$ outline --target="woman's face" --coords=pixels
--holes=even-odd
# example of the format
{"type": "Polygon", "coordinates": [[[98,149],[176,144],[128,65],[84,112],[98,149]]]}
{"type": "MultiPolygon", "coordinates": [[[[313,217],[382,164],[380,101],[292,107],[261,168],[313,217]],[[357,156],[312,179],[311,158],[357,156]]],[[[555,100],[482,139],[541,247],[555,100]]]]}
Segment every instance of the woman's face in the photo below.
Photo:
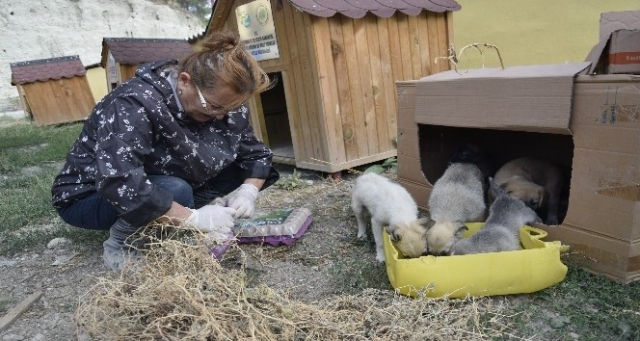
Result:
{"type": "Polygon", "coordinates": [[[231,111],[237,108],[241,95],[237,93],[229,86],[219,86],[214,89],[199,88],[192,80],[191,76],[187,73],[182,72],[178,78],[178,95],[181,103],[186,114],[194,120],[201,123],[216,119],[221,120],[231,111]]]}

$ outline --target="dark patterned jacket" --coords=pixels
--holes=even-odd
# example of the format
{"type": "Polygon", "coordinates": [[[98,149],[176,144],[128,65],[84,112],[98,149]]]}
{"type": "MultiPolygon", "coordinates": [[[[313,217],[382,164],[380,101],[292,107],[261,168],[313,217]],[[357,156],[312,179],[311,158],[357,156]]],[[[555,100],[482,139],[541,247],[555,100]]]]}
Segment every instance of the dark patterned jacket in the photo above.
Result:
{"type": "Polygon", "coordinates": [[[96,191],[113,205],[121,218],[135,226],[140,226],[158,218],[168,211],[173,201],[172,194],[149,182],[146,175],[169,175],[182,178],[195,188],[200,186],[218,174],[224,168],[236,161],[243,170],[245,178],[267,178],[271,167],[272,153],[255,136],[249,122],[249,113],[245,105],[225,118],[198,124],[183,112],[163,69],[176,64],[176,60],[165,60],[143,65],[136,71],[136,76],[115,89],[103,98],[95,107],[86,121],[79,137],[70,150],[65,165],[54,181],[52,189],[52,203],[55,208],[65,207],[96,191]]]}

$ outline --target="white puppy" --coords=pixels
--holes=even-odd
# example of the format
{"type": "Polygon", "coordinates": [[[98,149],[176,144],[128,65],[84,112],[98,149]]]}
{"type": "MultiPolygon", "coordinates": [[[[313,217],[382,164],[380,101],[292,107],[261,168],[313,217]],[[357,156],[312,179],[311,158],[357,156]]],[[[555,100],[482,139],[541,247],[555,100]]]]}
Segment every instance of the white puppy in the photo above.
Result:
{"type": "Polygon", "coordinates": [[[365,209],[370,212],[372,229],[376,247],[376,260],[383,263],[385,259],[383,248],[382,233],[383,226],[387,226],[387,230],[399,251],[406,257],[418,257],[426,254],[426,225],[430,221],[425,218],[417,219],[418,212],[417,205],[409,193],[400,185],[383,176],[373,173],[366,173],[356,179],[352,194],[352,207],[358,221],[358,238],[362,239],[366,238],[366,230],[365,209]]]}
{"type": "Polygon", "coordinates": [[[519,231],[522,226],[535,222],[541,222],[541,220],[535,212],[522,201],[508,194],[494,183],[493,180],[490,180],[491,190],[496,194],[497,198],[490,207],[490,214],[485,224],[480,230],[470,237],[466,239],[460,239],[461,235],[457,235],[457,237],[451,248],[451,255],[459,255],[481,253],[507,251],[518,250],[522,248],[520,242],[519,231]]]}
{"type": "Polygon", "coordinates": [[[466,229],[465,222],[482,221],[486,215],[486,210],[483,179],[483,174],[476,165],[469,163],[452,163],[447,168],[443,175],[435,182],[429,200],[430,218],[436,223],[428,229],[427,237],[429,253],[435,255],[447,255],[452,244],[456,239],[456,234],[460,233],[466,229]]]}

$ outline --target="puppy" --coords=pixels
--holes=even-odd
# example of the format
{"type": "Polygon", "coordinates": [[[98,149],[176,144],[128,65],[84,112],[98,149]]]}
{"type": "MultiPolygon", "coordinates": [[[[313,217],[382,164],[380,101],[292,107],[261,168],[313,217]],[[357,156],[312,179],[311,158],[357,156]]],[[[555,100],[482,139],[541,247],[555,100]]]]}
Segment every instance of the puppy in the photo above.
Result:
{"type": "Polygon", "coordinates": [[[400,185],[383,176],[373,173],[366,173],[356,179],[352,194],[352,208],[356,216],[358,224],[358,239],[366,239],[366,230],[365,209],[370,212],[372,229],[376,246],[376,260],[383,263],[385,259],[383,248],[382,231],[383,226],[387,226],[387,230],[399,251],[407,258],[419,257],[427,253],[426,232],[429,219],[417,219],[418,212],[417,205],[409,193],[400,185]]]}
{"type": "Polygon", "coordinates": [[[519,231],[522,226],[535,222],[541,222],[541,220],[535,212],[522,201],[508,194],[503,190],[490,180],[491,191],[494,191],[497,197],[490,207],[490,214],[485,224],[480,230],[470,237],[466,239],[461,238],[460,234],[456,235],[456,240],[453,244],[451,250],[451,255],[460,255],[480,253],[495,252],[517,250],[522,249],[519,236],[519,231]]]}
{"type": "Polygon", "coordinates": [[[548,225],[556,225],[559,223],[558,218],[558,214],[563,181],[561,170],[555,165],[550,162],[544,160],[527,157],[523,157],[508,162],[497,171],[494,178],[495,182],[500,186],[509,194],[521,200],[531,208],[540,213],[546,213],[546,218],[545,223],[548,225]]]}
{"type": "Polygon", "coordinates": [[[481,170],[476,165],[469,163],[451,163],[443,174],[435,183],[428,203],[432,225],[428,230],[427,241],[429,253],[435,255],[447,255],[451,246],[456,239],[456,234],[460,234],[466,229],[465,222],[480,221],[484,219],[486,210],[483,177],[481,170]]]}

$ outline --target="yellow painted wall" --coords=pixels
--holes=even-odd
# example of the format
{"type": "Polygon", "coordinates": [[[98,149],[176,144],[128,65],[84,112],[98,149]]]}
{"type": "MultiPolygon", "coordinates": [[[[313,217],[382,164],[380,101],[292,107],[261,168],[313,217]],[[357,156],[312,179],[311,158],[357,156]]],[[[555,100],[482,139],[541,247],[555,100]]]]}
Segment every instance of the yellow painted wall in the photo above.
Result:
{"type": "MultiPolygon", "coordinates": [[[[488,43],[498,46],[505,66],[541,64],[552,64],[583,61],[599,38],[599,22],[601,12],[640,10],[640,0],[456,0],[463,8],[459,11],[453,13],[455,47],[458,51],[464,46],[471,43],[488,43]]],[[[482,57],[475,51],[466,49],[458,68],[473,68],[482,66],[482,57]]],[[[489,50],[484,53],[486,67],[499,67],[499,61],[494,51],[489,50]]]]}
{"type": "Polygon", "coordinates": [[[97,103],[100,100],[108,93],[106,77],[105,69],[100,66],[87,69],[87,73],[86,76],[94,98],[97,103]]]}

